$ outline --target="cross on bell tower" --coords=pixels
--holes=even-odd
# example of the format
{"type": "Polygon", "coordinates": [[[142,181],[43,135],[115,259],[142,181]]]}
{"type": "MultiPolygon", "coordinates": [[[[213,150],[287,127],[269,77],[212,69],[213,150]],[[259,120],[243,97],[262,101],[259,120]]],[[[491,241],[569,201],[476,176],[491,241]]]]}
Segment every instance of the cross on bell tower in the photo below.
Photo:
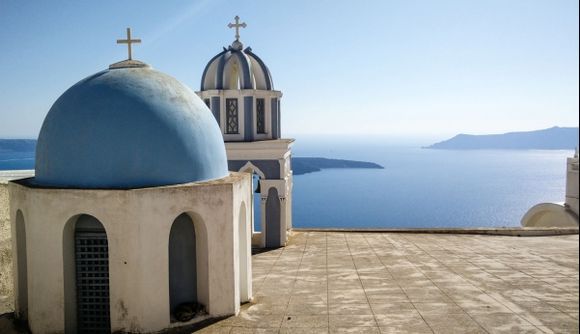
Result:
{"type": "Polygon", "coordinates": [[[129,28],[126,29],[127,37],[126,39],[119,39],[117,40],[117,44],[127,44],[128,50],[128,60],[132,60],[132,45],[133,43],[138,44],[136,43],[141,43],[141,39],[131,39],[131,29],[129,28]]]}
{"type": "Polygon", "coordinates": [[[234,19],[235,19],[235,23],[230,23],[228,24],[228,28],[235,28],[235,35],[236,41],[239,41],[240,36],[239,33],[239,28],[246,28],[247,26],[248,25],[244,22],[240,23],[239,20],[240,20],[239,16],[236,15],[234,19]]]}

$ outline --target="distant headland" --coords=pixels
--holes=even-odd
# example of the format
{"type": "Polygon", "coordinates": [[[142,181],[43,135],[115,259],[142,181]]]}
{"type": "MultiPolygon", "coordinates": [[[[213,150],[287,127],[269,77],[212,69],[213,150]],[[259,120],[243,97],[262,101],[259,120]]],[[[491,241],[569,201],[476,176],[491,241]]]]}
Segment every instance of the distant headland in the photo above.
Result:
{"type": "MultiPolygon", "coordinates": [[[[292,157],[292,163],[293,175],[301,175],[320,171],[323,169],[353,168],[374,169],[384,169],[384,167],[375,163],[369,162],[338,159],[333,159],[318,157],[292,157]]],[[[36,140],[32,139],[0,139],[0,153],[34,153],[36,146],[36,140]]],[[[26,168],[33,168],[33,160],[28,159],[27,164],[31,164],[26,168]]]]}
{"type": "Polygon", "coordinates": [[[323,169],[350,168],[377,169],[384,169],[384,167],[378,164],[371,162],[358,161],[338,159],[333,159],[317,157],[292,157],[292,165],[293,175],[300,175],[320,171],[323,169]]]}
{"type": "Polygon", "coordinates": [[[450,149],[463,150],[486,149],[512,149],[516,150],[539,149],[549,150],[568,149],[573,149],[578,146],[579,138],[579,127],[553,127],[546,129],[523,132],[513,132],[501,134],[477,135],[459,134],[452,138],[423,148],[432,149],[450,149]]]}
{"type": "Polygon", "coordinates": [[[0,139],[0,152],[34,152],[36,147],[36,140],[32,139],[0,139]]]}

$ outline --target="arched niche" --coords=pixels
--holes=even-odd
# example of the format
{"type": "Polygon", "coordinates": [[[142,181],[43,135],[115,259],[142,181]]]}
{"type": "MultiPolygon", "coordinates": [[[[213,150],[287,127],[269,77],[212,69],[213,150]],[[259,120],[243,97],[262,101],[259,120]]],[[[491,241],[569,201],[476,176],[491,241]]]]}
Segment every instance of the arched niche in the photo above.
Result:
{"type": "Polygon", "coordinates": [[[266,218],[265,245],[267,248],[272,247],[279,247],[280,244],[281,234],[282,233],[280,224],[281,214],[280,209],[281,211],[280,201],[276,187],[272,187],[268,190],[268,194],[266,204],[266,218]]]}
{"type": "Polygon", "coordinates": [[[27,256],[26,227],[24,218],[21,210],[17,210],[15,223],[16,243],[16,255],[17,283],[16,310],[18,318],[22,320],[27,320],[28,316],[28,279],[27,256]]]}
{"type": "Polygon", "coordinates": [[[198,303],[203,305],[207,310],[209,306],[208,254],[207,233],[203,221],[199,215],[192,213],[181,213],[173,222],[170,230],[168,247],[169,301],[169,311],[172,321],[177,320],[173,317],[175,309],[180,305],[186,303],[198,303]]]}
{"type": "Polygon", "coordinates": [[[80,214],[69,219],[65,225],[63,232],[63,253],[65,317],[65,333],[81,333],[90,332],[107,333],[111,332],[110,315],[109,272],[108,239],[106,231],[102,223],[92,215],[80,214]]]}
{"type": "Polygon", "coordinates": [[[230,59],[226,63],[223,74],[224,78],[223,81],[224,85],[224,89],[229,90],[237,90],[242,88],[242,85],[240,76],[239,59],[235,56],[231,56],[235,59],[230,59]]]}

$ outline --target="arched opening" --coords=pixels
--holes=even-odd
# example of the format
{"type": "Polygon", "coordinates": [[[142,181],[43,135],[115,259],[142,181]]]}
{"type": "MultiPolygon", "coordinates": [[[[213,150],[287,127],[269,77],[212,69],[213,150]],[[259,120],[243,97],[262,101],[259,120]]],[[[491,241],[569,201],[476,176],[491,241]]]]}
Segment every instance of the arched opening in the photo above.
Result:
{"type": "Polygon", "coordinates": [[[239,248],[238,255],[239,253],[239,264],[238,277],[240,288],[240,302],[243,303],[249,301],[248,278],[249,260],[249,243],[250,237],[249,232],[247,227],[246,214],[246,205],[242,202],[241,206],[240,206],[238,222],[239,242],[238,244],[239,248]]]}
{"type": "Polygon", "coordinates": [[[265,247],[278,247],[280,244],[281,234],[280,217],[281,219],[280,206],[280,200],[278,196],[277,188],[273,187],[268,190],[268,195],[266,203],[266,231],[265,247]]]}
{"type": "Polygon", "coordinates": [[[17,293],[16,300],[17,304],[16,310],[18,318],[26,321],[28,317],[28,297],[27,262],[27,254],[26,231],[24,218],[22,213],[19,209],[16,214],[15,228],[16,230],[16,256],[17,278],[17,293]]]}
{"type": "Polygon", "coordinates": [[[63,233],[63,253],[65,300],[65,332],[70,333],[110,333],[111,329],[110,320],[109,271],[108,239],[105,229],[98,219],[90,215],[82,214],[72,218],[66,223],[63,233]]]}
{"type": "Polygon", "coordinates": [[[176,218],[171,227],[169,238],[169,301],[171,321],[186,321],[204,312],[208,298],[207,293],[208,289],[207,274],[207,253],[206,255],[207,243],[204,232],[200,222],[195,223],[193,219],[187,214],[183,213],[176,218]]]}
{"type": "Polygon", "coordinates": [[[259,168],[254,165],[249,161],[240,169],[240,172],[244,172],[252,174],[253,204],[253,211],[252,232],[258,232],[262,231],[262,218],[261,195],[261,191],[260,180],[266,179],[265,175],[259,168]]]}
{"type": "Polygon", "coordinates": [[[253,189],[253,206],[254,210],[253,221],[253,231],[259,232],[262,230],[261,225],[262,218],[261,201],[260,177],[260,176],[254,172],[252,175],[253,189]]]}

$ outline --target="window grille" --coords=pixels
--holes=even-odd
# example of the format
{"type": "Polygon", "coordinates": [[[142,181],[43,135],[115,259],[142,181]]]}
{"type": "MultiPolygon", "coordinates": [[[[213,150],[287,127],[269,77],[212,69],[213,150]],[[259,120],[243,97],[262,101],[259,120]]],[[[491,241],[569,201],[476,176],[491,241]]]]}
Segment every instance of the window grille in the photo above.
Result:
{"type": "Polygon", "coordinates": [[[234,98],[227,98],[226,101],[226,134],[239,134],[238,109],[238,100],[234,98]]]}
{"type": "Polygon", "coordinates": [[[87,333],[91,334],[104,333],[110,333],[109,279],[108,243],[105,232],[76,232],[75,237],[76,283],[77,289],[77,325],[79,333],[87,333]]]}

